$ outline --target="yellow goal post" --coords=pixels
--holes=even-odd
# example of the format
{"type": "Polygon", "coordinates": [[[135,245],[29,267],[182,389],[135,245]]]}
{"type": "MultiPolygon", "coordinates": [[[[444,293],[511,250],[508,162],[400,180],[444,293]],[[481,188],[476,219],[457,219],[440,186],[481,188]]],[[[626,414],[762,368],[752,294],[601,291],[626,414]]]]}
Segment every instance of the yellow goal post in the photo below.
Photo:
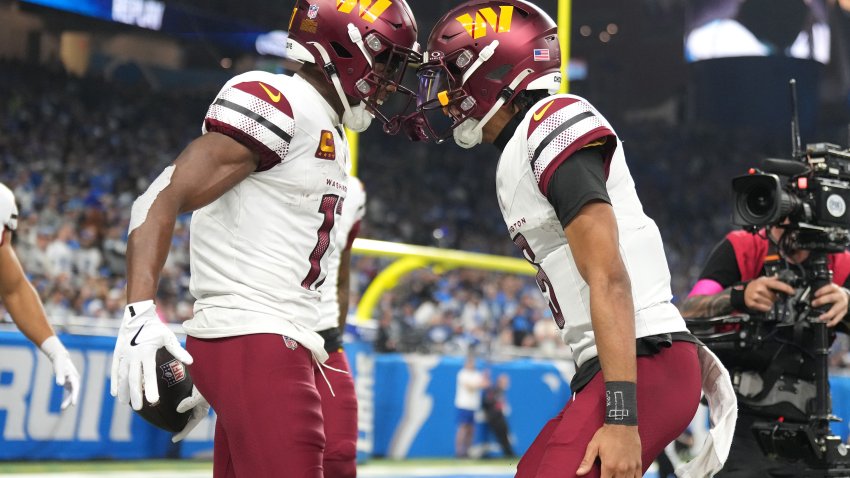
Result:
{"type": "Polygon", "coordinates": [[[447,269],[466,268],[534,276],[537,272],[527,261],[518,258],[437,248],[376,240],[356,238],[352,247],[352,253],[365,256],[397,258],[397,259],[381,271],[371,282],[360,299],[356,312],[357,323],[371,320],[382,295],[396,286],[402,277],[417,269],[433,266],[441,266],[447,269]]]}

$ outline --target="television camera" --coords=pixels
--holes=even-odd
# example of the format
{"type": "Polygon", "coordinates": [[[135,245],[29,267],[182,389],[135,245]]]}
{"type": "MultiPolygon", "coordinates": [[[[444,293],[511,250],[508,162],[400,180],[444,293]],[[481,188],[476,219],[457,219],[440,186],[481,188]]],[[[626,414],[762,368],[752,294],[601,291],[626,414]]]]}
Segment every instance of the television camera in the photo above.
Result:
{"type": "Polygon", "coordinates": [[[766,226],[784,227],[788,236],[786,246],[791,249],[803,249],[825,252],[842,252],[850,242],[850,163],[850,151],[828,143],[807,145],[804,155],[791,160],[770,158],[763,161],[761,169],[751,169],[750,174],[734,178],[732,183],[735,196],[733,215],[733,224],[755,231],[766,226]]]}
{"type": "MultiPolygon", "coordinates": [[[[811,144],[801,149],[797,112],[795,82],[791,79],[792,119],[792,159],[765,159],[759,169],[751,169],[747,175],[734,178],[732,184],[734,195],[733,223],[753,233],[765,233],[765,228],[781,228],[785,231],[774,245],[782,257],[790,257],[794,250],[809,250],[809,258],[802,264],[764,265],[768,275],[778,274],[780,279],[793,286],[798,293],[778,299],[772,312],[765,314],[735,314],[718,317],[688,319],[688,329],[728,364],[750,360],[764,350],[792,351],[812,364],[806,378],[813,399],[798,400],[794,409],[799,415],[798,420],[770,419],[758,420],[752,430],[766,456],[793,461],[802,461],[819,476],[850,477],[850,451],[830,429],[830,422],[840,420],[831,413],[828,373],[829,332],[825,324],[817,319],[821,312],[810,305],[816,290],[833,280],[828,264],[828,254],[843,252],[850,242],[850,150],[828,143],[811,144]],[[787,348],[775,348],[776,342],[787,348]]],[[[762,354],[765,364],[759,378],[766,386],[771,379],[775,384],[782,371],[770,366],[770,354],[762,354]]],[[[801,394],[798,384],[773,389],[789,391],[786,396],[791,403],[801,394]]],[[[743,368],[754,366],[752,361],[743,368]]]]}

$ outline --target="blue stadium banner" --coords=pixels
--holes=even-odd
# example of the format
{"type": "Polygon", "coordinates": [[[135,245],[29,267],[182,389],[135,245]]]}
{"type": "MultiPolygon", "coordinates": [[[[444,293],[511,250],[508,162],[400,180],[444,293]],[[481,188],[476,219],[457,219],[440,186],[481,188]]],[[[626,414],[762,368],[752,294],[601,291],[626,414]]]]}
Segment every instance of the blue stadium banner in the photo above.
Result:
{"type": "Polygon", "coordinates": [[[0,443],[0,460],[13,460],[118,458],[125,459],[169,456],[170,435],[149,425],[133,413],[129,406],[119,404],[109,394],[111,357],[115,339],[110,337],[60,335],[82,376],[82,388],[77,406],[60,411],[62,389],[56,386],[50,361],[18,332],[0,332],[0,428],[2,432],[0,443]]]}
{"type": "MultiPolygon", "coordinates": [[[[50,361],[18,332],[0,332],[0,460],[28,460],[125,459],[176,457],[211,457],[215,424],[214,414],[204,421],[180,444],[171,444],[169,434],[146,423],[126,405],[119,404],[109,394],[109,376],[114,337],[61,335],[83,377],[79,404],[64,411],[59,410],[63,390],[55,385],[50,361]]],[[[463,365],[463,358],[431,355],[374,354],[370,344],[359,342],[345,345],[359,397],[359,430],[358,456],[361,461],[371,456],[402,457],[453,457],[456,425],[454,402],[457,373],[463,365]]],[[[489,370],[493,378],[505,373],[510,379],[506,413],[515,452],[523,453],[545,423],[559,412],[571,395],[567,381],[571,371],[563,362],[515,360],[502,363],[479,362],[479,368],[489,370]]],[[[839,416],[850,417],[850,378],[834,375],[831,379],[834,411],[839,416]]],[[[479,413],[474,455],[500,454],[479,413]]],[[[695,419],[695,439],[704,436],[704,413],[695,419]]],[[[832,425],[834,432],[846,440],[849,426],[843,422],[832,425]]]]}

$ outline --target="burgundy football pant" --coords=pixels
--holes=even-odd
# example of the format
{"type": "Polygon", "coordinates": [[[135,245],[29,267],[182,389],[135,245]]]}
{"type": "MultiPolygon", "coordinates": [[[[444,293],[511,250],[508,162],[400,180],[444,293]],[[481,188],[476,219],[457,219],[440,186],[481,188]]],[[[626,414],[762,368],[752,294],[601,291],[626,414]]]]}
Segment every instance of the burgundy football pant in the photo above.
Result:
{"type": "Polygon", "coordinates": [[[333,389],[333,397],[329,385],[316,367],[315,380],[321,399],[321,406],[324,419],[324,429],[326,440],[324,455],[324,477],[329,478],[356,478],[356,446],[358,434],[357,421],[357,402],[354,382],[345,353],[341,351],[330,353],[325,364],[336,369],[345,371],[349,373],[342,373],[326,368],[323,371],[333,389]]]}
{"type": "MultiPolygon", "coordinates": [[[[695,413],[699,403],[701,387],[701,374],[695,344],[675,341],[672,346],[653,356],[642,356],[637,358],[638,386],[637,391],[639,430],[642,446],[641,455],[644,474],[658,454],[687,428],[695,413]]],[[[602,373],[598,373],[587,386],[572,398],[559,414],[547,423],[519,462],[516,478],[559,478],[574,477],[589,443],[598,429],[602,427],[605,410],[605,393],[602,373]]],[[[601,471],[599,459],[585,478],[599,478],[601,471]]]]}
{"type": "Polygon", "coordinates": [[[194,383],[216,412],[217,416],[214,445],[214,478],[257,477],[323,478],[322,459],[325,442],[320,398],[315,381],[315,362],[309,350],[292,340],[288,340],[289,347],[282,336],[273,334],[257,334],[209,340],[187,337],[187,349],[195,359],[189,370],[194,383]]]}

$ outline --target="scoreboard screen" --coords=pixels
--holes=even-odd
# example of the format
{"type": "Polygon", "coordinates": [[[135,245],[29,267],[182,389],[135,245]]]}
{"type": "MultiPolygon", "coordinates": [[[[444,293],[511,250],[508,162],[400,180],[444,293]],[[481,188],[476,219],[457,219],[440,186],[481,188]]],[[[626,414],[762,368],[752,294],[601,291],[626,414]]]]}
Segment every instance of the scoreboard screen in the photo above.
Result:
{"type": "Polygon", "coordinates": [[[117,22],[153,30],[161,30],[166,5],[160,0],[23,0],[25,2],[96,18],[104,20],[117,22]]]}
{"type": "Polygon", "coordinates": [[[685,31],[685,57],[690,62],[716,58],[766,56],[782,56],[814,60],[824,64],[829,63],[831,35],[825,0],[693,0],[688,3],[685,31]]]}

